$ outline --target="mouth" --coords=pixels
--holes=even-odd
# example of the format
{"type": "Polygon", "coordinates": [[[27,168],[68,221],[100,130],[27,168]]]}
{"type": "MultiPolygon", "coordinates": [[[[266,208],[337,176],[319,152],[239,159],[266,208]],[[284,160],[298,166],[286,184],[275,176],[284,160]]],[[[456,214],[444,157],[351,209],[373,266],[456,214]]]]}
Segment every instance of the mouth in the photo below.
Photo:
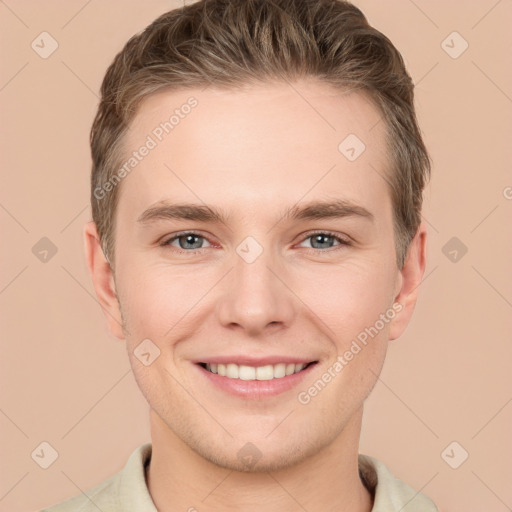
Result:
{"type": "Polygon", "coordinates": [[[304,380],[310,378],[316,367],[320,365],[320,360],[306,357],[294,357],[283,354],[252,355],[224,354],[196,360],[194,366],[198,369],[201,382],[217,392],[248,400],[258,401],[280,397],[284,400],[290,398],[289,392],[299,387],[304,380]]]}
{"type": "Polygon", "coordinates": [[[312,361],[307,363],[285,363],[269,364],[261,366],[240,365],[235,363],[206,363],[204,362],[198,363],[203,369],[213,374],[230,379],[245,381],[268,381],[282,379],[303,372],[308,368],[318,363],[318,361],[312,361]]]}

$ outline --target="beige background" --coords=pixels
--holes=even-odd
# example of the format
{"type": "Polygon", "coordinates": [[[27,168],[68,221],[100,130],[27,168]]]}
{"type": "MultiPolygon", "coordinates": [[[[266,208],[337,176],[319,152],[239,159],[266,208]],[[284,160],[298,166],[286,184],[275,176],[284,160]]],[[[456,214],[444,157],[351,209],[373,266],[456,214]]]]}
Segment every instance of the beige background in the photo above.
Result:
{"type": "MultiPolygon", "coordinates": [[[[2,187],[0,193],[1,250],[0,295],[2,322],[0,421],[1,442],[0,511],[34,511],[86,490],[120,470],[135,447],[149,440],[148,407],[133,379],[123,343],[109,335],[86,268],[82,244],[82,226],[90,218],[88,137],[103,73],[113,57],[129,37],[180,1],[72,1],[0,0],[1,66],[0,78],[2,187]],[[58,451],[58,459],[45,471],[30,456],[44,440],[58,451]],[[30,46],[42,31],[48,31],[60,47],[44,60],[30,46]],[[48,237],[58,250],[43,263],[31,251],[42,237],[48,237]]],[[[481,0],[477,2],[418,0],[356,0],[372,24],[389,36],[403,54],[415,81],[419,119],[434,162],[433,178],[426,194],[424,216],[429,225],[428,265],[414,319],[402,338],[392,343],[384,371],[367,404],[360,450],[383,460],[397,476],[431,496],[444,511],[507,511],[512,507],[512,442],[511,329],[512,295],[511,250],[512,176],[510,172],[512,103],[511,35],[512,7],[510,0],[481,0]],[[452,469],[440,455],[455,440],[470,456],[458,469],[452,469]],[[456,60],[444,51],[441,43],[456,30],[470,45],[456,60]],[[453,263],[441,250],[453,236],[467,247],[467,253],[453,263]]],[[[452,35],[445,44],[454,52],[462,48],[463,41],[452,35]]],[[[448,460],[457,462],[462,452],[457,446],[448,460]]]]}

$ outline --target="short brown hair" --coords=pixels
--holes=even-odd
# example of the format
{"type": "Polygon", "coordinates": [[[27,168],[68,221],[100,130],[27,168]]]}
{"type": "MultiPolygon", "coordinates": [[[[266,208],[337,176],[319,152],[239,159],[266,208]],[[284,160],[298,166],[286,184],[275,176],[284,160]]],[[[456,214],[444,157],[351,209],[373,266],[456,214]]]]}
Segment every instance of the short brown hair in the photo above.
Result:
{"type": "Polygon", "coordinates": [[[393,206],[395,241],[398,267],[402,268],[409,245],[421,222],[422,192],[430,174],[430,158],[423,142],[416,118],[413,93],[414,86],[399,52],[387,37],[370,25],[361,11],[349,2],[340,0],[203,0],[162,14],[142,32],[132,37],[108,68],[101,87],[101,99],[92,128],[90,141],[92,154],[91,199],[93,220],[96,224],[105,256],[113,264],[115,216],[120,186],[103,188],[112,178],[121,161],[123,138],[141,100],[162,89],[183,89],[211,85],[221,88],[235,88],[248,84],[274,80],[288,81],[308,77],[314,77],[341,90],[359,90],[366,93],[378,108],[386,125],[387,143],[392,171],[388,179],[393,206]]]}

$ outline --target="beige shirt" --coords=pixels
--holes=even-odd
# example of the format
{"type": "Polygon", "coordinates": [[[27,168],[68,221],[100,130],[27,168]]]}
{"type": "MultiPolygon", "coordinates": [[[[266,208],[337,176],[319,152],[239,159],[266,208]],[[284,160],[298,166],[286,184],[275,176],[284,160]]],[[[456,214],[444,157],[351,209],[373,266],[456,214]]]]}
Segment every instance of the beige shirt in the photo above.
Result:
{"type": "MultiPolygon", "coordinates": [[[[108,512],[157,512],[148,490],[145,478],[145,471],[151,457],[152,444],[148,443],[138,447],[131,455],[123,469],[84,494],[79,495],[46,509],[40,512],[108,512]]],[[[425,495],[415,491],[406,484],[394,477],[384,464],[371,457],[359,454],[359,469],[367,486],[374,497],[374,505],[371,512],[439,512],[434,503],[425,495]]]]}

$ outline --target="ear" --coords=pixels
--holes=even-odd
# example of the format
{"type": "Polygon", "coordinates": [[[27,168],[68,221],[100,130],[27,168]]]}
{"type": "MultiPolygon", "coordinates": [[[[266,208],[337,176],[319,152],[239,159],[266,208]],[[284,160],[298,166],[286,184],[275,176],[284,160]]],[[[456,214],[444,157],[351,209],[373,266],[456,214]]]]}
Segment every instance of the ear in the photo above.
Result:
{"type": "Polygon", "coordinates": [[[405,330],[412,316],[419,291],[419,286],[424,274],[426,263],[426,241],[427,237],[426,226],[422,221],[409,247],[403,268],[399,271],[397,288],[398,289],[393,303],[401,305],[401,309],[397,315],[390,321],[389,340],[394,340],[401,336],[405,330]]]}
{"type": "Polygon", "coordinates": [[[116,337],[122,340],[126,339],[125,338],[122,325],[122,320],[118,298],[116,292],[113,273],[110,265],[105,257],[100,243],[100,239],[94,221],[89,221],[84,227],[84,240],[86,260],[89,271],[91,275],[98,301],[106,317],[110,332],[116,337]]]}

